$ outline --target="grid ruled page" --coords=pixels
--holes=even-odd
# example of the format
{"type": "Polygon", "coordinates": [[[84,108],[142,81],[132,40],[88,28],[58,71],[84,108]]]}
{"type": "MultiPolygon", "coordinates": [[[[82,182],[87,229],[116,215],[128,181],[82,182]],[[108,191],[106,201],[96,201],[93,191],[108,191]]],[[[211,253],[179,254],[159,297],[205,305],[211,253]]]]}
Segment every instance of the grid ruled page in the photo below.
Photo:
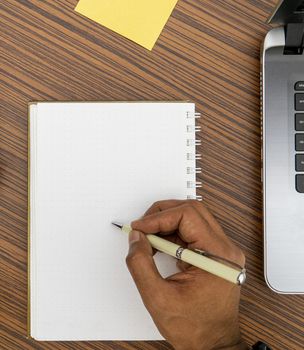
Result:
{"type": "MultiPolygon", "coordinates": [[[[156,200],[175,198],[184,199],[189,195],[195,196],[195,188],[187,188],[187,181],[195,181],[195,174],[187,174],[187,167],[195,168],[195,160],[187,160],[187,153],[195,154],[195,145],[187,146],[187,139],[195,139],[194,131],[187,131],[187,125],[195,126],[195,118],[187,118],[187,112],[194,115],[194,104],[188,103],[38,103],[30,108],[31,142],[31,269],[31,336],[40,340],[155,340],[162,339],[144,306],[125,264],[125,258],[128,248],[127,236],[111,225],[112,220],[127,223],[140,216],[156,200]]],[[[175,272],[175,259],[159,254],[158,266],[164,276],[175,272]]]]}

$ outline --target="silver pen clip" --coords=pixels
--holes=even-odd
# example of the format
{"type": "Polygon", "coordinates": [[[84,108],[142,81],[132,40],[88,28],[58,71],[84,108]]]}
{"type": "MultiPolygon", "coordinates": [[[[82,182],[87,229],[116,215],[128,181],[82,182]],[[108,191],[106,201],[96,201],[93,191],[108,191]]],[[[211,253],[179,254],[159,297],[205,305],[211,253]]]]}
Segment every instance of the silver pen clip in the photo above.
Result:
{"type": "Polygon", "coordinates": [[[243,285],[245,283],[246,279],[246,269],[240,265],[227,259],[208,252],[200,249],[193,249],[193,251],[197,253],[206,257],[211,258],[218,261],[223,262],[233,267],[237,268],[240,272],[239,276],[238,277],[238,283],[239,285],[243,285]]]}

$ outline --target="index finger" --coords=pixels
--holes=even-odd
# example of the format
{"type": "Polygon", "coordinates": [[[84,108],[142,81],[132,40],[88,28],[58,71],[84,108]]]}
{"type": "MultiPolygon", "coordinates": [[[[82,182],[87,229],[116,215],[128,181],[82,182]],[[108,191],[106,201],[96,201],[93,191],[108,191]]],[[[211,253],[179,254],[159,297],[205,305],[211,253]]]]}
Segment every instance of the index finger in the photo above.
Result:
{"type": "Polygon", "coordinates": [[[161,211],[144,217],[131,223],[132,228],[143,232],[147,234],[154,234],[158,233],[162,235],[170,234],[172,231],[176,230],[181,239],[189,244],[193,248],[207,249],[215,254],[222,253],[225,249],[225,241],[214,232],[208,223],[197,211],[197,210],[188,204],[184,204],[179,206],[161,211]]]}
{"type": "Polygon", "coordinates": [[[168,200],[164,200],[158,201],[152,204],[145,213],[144,216],[150,215],[164,210],[183,205],[184,204],[189,204],[189,205],[194,207],[198,212],[208,223],[211,227],[224,237],[226,237],[223,230],[219,224],[211,213],[203,203],[193,199],[183,200],[170,199],[168,200]]]}

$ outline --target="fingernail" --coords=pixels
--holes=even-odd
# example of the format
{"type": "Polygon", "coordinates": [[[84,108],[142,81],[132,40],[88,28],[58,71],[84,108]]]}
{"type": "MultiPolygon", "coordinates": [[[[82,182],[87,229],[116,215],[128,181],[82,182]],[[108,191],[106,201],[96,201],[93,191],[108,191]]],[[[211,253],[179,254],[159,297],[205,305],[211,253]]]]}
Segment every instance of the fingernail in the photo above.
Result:
{"type": "Polygon", "coordinates": [[[131,244],[140,240],[140,232],[135,230],[132,230],[129,234],[129,244],[131,244]]]}

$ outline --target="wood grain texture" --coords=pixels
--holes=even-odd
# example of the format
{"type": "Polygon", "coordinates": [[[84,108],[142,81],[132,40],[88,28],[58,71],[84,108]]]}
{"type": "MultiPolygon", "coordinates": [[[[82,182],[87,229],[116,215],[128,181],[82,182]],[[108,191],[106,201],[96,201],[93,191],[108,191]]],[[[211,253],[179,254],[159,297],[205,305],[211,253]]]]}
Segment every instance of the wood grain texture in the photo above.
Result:
{"type": "Polygon", "coordinates": [[[27,294],[27,105],[28,101],[63,100],[188,100],[195,102],[203,117],[200,121],[203,159],[199,164],[204,170],[201,180],[204,184],[201,194],[226,231],[245,250],[249,275],[248,282],[243,290],[240,310],[243,336],[251,344],[261,338],[278,350],[299,350],[304,348],[304,296],[287,296],[277,295],[268,289],[263,278],[262,255],[262,209],[260,175],[259,61],[260,44],[269,27],[264,24],[275,5],[275,0],[180,0],[154,49],[150,52],[103,27],[73,12],[77,0],[0,0],[0,74],[1,168],[0,297],[0,350],[47,349],[102,349],[106,350],[157,349],[171,349],[165,342],[128,343],[118,342],[39,343],[26,338],[27,294]]]}

